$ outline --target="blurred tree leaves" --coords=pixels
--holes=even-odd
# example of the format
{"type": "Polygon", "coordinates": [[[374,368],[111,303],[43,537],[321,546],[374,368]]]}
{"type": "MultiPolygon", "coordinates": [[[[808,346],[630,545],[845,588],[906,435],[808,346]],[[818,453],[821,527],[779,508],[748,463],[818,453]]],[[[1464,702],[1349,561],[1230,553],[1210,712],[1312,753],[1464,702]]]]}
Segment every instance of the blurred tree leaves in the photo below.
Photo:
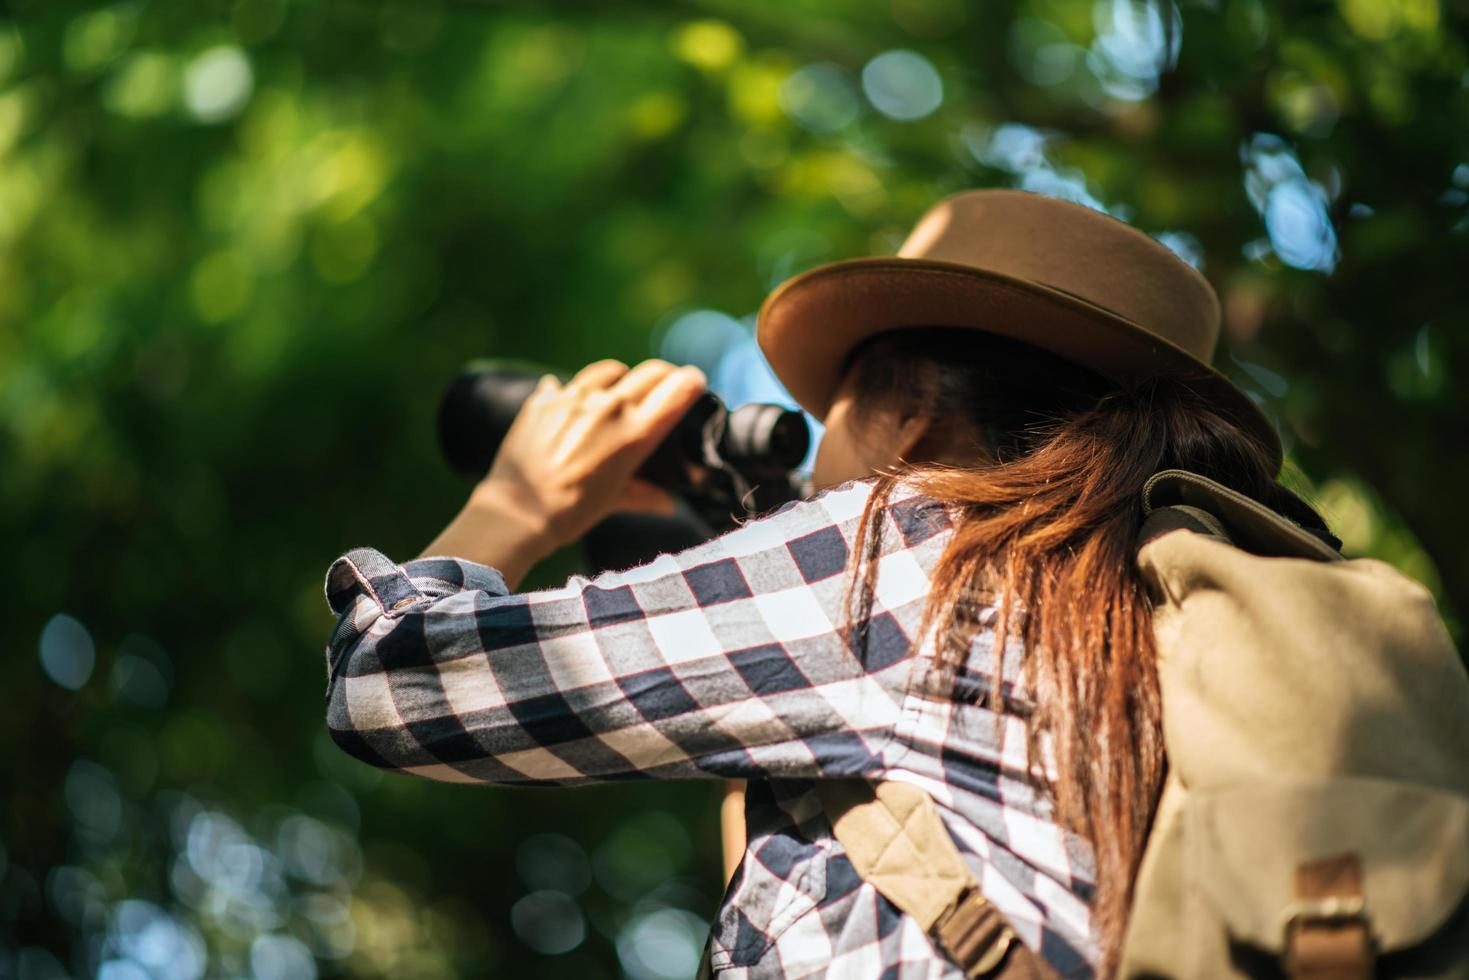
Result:
{"type": "MultiPolygon", "coordinates": [[[[682,936],[675,910],[707,917],[718,897],[713,803],[707,786],[652,786],[545,793],[469,789],[381,777],[341,756],[322,735],[323,569],[342,549],[368,541],[397,557],[417,553],[463,494],[436,457],[431,420],[440,387],[463,360],[489,352],[572,367],[596,357],[642,358],[671,319],[693,307],[747,316],[783,278],[825,260],[891,251],[937,196],[971,186],[1014,185],[1083,200],[1134,222],[1203,267],[1226,303],[1224,366],[1280,419],[1300,485],[1313,486],[1351,548],[1392,560],[1433,585],[1451,616],[1469,610],[1469,555],[1458,489],[1469,481],[1465,394],[1454,381],[1469,365],[1469,61],[1465,6],[1456,0],[1341,0],[1334,4],[1249,0],[747,1],[531,5],[282,0],[97,4],[11,0],[0,21],[0,523],[8,567],[3,643],[15,669],[2,731],[12,761],[1,833],[0,955],[19,976],[89,975],[111,960],[150,967],[138,935],[167,937],[179,963],[209,963],[208,972],[290,976],[304,954],[322,975],[649,974],[627,936],[682,936]],[[585,854],[594,880],[573,899],[587,938],[568,953],[539,953],[555,888],[515,863],[521,842],[548,830],[568,841],[534,854],[585,854]],[[84,663],[64,624],[43,661],[42,636],[59,613],[81,624],[94,657],[76,691],[58,682],[84,663]],[[931,70],[942,84],[936,109],[920,104],[931,70]],[[616,870],[659,867],[663,886],[616,870]],[[236,864],[209,865],[209,848],[232,848],[236,864]]],[[[540,574],[546,584],[572,568],[570,554],[540,574]]]]}

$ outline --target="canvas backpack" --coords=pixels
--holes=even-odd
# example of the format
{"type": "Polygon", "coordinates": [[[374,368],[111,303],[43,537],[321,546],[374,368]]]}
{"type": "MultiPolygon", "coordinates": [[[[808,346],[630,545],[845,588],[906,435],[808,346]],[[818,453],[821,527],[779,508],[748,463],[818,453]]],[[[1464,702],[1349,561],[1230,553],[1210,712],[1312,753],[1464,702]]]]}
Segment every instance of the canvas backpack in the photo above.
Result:
{"type": "MultiPolygon", "coordinates": [[[[1469,978],[1469,678],[1426,588],[1379,560],[1345,559],[1323,540],[1247,497],[1194,473],[1174,469],[1154,475],[1145,488],[1138,565],[1152,590],[1168,773],[1137,877],[1118,975],[1127,978],[1289,977],[1293,980],[1352,980],[1377,976],[1469,978]]],[[[839,780],[820,783],[825,808],[858,873],[921,925],[969,977],[1053,977],[982,895],[925,793],[907,784],[839,780]]]]}

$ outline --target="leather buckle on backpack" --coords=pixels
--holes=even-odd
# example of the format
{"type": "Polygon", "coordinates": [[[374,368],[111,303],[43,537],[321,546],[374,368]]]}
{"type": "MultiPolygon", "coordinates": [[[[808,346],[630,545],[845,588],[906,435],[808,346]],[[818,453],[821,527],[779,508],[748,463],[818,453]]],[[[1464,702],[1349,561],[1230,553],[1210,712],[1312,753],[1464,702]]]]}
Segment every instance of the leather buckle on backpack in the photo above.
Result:
{"type": "Polygon", "coordinates": [[[1282,916],[1287,939],[1296,928],[1307,925],[1339,925],[1351,920],[1366,922],[1366,911],[1365,898],[1360,895],[1331,896],[1315,899],[1299,899],[1288,905],[1282,916]]]}
{"type": "Polygon", "coordinates": [[[1373,952],[1365,901],[1362,895],[1334,895],[1311,899],[1299,899],[1291,903],[1283,913],[1285,969],[1290,978],[1303,978],[1329,975],[1344,978],[1370,978],[1373,974],[1373,952]]]}
{"type": "Polygon", "coordinates": [[[982,978],[990,975],[1001,966],[1016,939],[1016,935],[1002,915],[974,886],[970,884],[934,924],[930,932],[941,949],[950,956],[969,978],[982,978]]]}

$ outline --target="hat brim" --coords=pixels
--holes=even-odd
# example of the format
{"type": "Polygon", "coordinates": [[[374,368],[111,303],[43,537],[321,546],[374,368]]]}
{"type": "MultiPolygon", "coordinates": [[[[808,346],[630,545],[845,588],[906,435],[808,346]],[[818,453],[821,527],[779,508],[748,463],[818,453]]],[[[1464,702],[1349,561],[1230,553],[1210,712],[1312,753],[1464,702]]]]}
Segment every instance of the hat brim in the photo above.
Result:
{"type": "Polygon", "coordinates": [[[880,332],[910,326],[969,327],[1035,345],[1069,359],[1125,386],[1165,375],[1186,375],[1196,391],[1225,409],[1269,447],[1276,471],[1282,462],[1282,448],[1277,431],[1255,401],[1212,366],[1130,320],[1069,293],[1036,282],[962,264],[919,258],[865,257],[824,264],[786,280],[767,296],[757,315],[756,339],[777,377],[801,407],[823,421],[840,384],[844,359],[861,341],[880,332]]]}

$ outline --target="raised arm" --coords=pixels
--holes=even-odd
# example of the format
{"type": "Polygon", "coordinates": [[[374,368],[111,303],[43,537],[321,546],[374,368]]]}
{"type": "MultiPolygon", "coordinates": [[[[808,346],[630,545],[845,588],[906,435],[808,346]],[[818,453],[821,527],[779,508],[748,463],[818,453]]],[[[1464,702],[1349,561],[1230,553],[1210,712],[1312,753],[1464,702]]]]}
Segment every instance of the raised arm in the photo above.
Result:
{"type": "Polygon", "coordinates": [[[890,735],[906,673],[907,636],[928,583],[913,549],[938,545],[904,527],[883,562],[873,617],[861,650],[840,636],[847,557],[870,486],[858,482],[782,509],[697,547],[625,571],[574,577],[560,588],[516,595],[512,589],[529,566],[559,544],[575,541],[610,512],[648,501],[631,475],[703,389],[703,376],[658,360],[628,367],[605,360],[586,367],[564,386],[548,375],[527,401],[504,440],[490,473],[424,557],[399,565],[369,548],[350,552],[332,565],[327,578],[328,600],[340,618],[328,645],[330,729],[342,748],[375,765],[447,780],[550,783],[643,776],[752,776],[872,772],[890,735]]]}
{"type": "Polygon", "coordinates": [[[877,600],[861,646],[840,635],[848,555],[870,486],[858,481],[794,504],[698,546],[625,571],[573,577],[561,588],[513,594],[495,569],[460,558],[421,558],[398,566],[370,548],[351,552],[332,564],[327,593],[340,622],[329,643],[328,722],[338,745],[371,764],[443,780],[552,784],[637,777],[761,777],[875,773],[883,768],[911,663],[904,655],[927,589],[925,549],[941,548],[942,513],[931,507],[901,509],[887,533],[877,581],[877,600]]]}

